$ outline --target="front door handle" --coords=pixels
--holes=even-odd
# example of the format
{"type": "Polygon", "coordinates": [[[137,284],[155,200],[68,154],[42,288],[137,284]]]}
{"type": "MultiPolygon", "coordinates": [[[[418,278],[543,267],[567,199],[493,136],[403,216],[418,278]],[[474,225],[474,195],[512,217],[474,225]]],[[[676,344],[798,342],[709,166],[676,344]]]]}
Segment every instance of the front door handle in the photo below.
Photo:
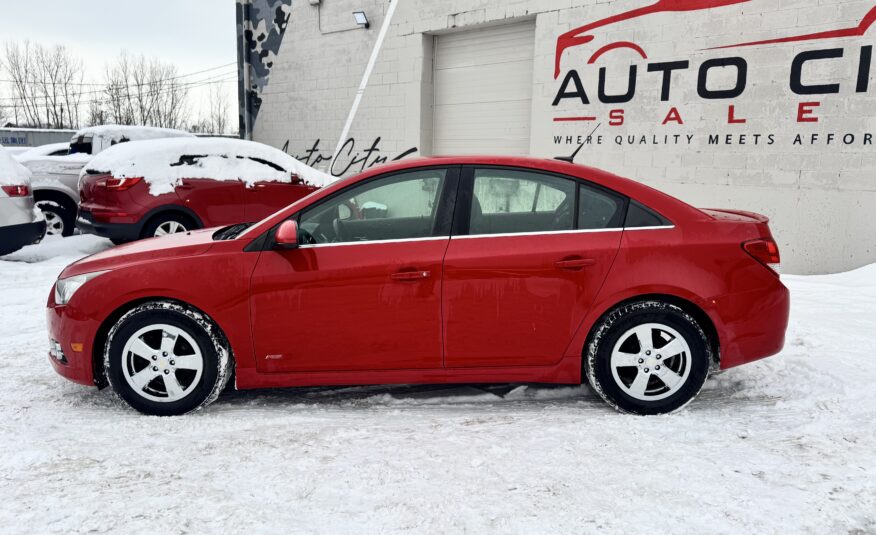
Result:
{"type": "Polygon", "coordinates": [[[595,265],[596,260],[591,258],[570,258],[555,262],[555,267],[564,270],[579,270],[589,266],[595,265]]]}
{"type": "Polygon", "coordinates": [[[398,281],[416,281],[426,279],[431,276],[431,271],[425,271],[421,270],[419,271],[404,271],[395,273],[391,275],[391,279],[398,281]]]}

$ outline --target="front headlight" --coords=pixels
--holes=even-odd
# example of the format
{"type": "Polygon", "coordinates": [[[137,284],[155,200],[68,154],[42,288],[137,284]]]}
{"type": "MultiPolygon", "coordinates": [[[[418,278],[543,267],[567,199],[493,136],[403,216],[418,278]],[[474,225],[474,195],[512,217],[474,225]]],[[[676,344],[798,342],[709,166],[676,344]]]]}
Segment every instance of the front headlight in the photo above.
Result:
{"type": "Polygon", "coordinates": [[[79,288],[90,280],[108,272],[106,271],[95,272],[78,275],[64,279],[60,279],[56,282],[54,300],[57,305],[66,305],[79,288]]]}

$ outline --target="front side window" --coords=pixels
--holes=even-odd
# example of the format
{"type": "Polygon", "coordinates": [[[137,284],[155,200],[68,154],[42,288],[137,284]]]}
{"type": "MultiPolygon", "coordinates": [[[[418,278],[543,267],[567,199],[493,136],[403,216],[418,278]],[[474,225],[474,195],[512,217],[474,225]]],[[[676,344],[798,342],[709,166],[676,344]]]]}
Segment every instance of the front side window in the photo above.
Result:
{"type": "Polygon", "coordinates": [[[299,224],[301,244],[343,243],[430,237],[434,235],[438,203],[447,173],[447,169],[427,169],[398,174],[378,179],[353,187],[302,213],[299,224]]]}
{"type": "Polygon", "coordinates": [[[488,234],[542,232],[572,230],[574,223],[574,211],[576,183],[572,180],[533,172],[499,169],[479,169],[474,172],[473,194],[471,206],[469,235],[488,234]]]}

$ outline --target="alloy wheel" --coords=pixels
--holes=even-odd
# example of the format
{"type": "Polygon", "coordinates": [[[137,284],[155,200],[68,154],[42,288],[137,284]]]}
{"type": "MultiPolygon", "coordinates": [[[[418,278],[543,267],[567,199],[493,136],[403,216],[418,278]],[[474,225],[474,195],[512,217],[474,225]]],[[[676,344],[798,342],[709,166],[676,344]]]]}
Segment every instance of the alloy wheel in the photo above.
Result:
{"type": "Polygon", "coordinates": [[[665,324],[657,323],[645,323],[629,329],[618,339],[611,353],[610,365],[613,378],[624,393],[638,400],[653,401],[664,399],[672,395],[683,387],[690,374],[691,350],[687,342],[679,332],[665,324]]]}
{"type": "Polygon", "coordinates": [[[156,237],[172,234],[187,232],[188,229],[181,223],[177,221],[171,220],[161,223],[156,229],[154,235],[156,237]]]}
{"type": "Polygon", "coordinates": [[[36,206],[42,211],[46,224],[46,235],[59,236],[63,235],[65,228],[64,220],[57,212],[46,208],[53,206],[45,201],[36,203],[36,206]]]}
{"type": "Polygon", "coordinates": [[[200,380],[204,366],[204,358],[194,338],[182,329],[168,324],[155,324],[143,328],[135,332],[126,342],[123,349],[123,359],[122,372],[127,383],[138,395],[149,400],[168,403],[183,399],[194,390],[200,380]]]}

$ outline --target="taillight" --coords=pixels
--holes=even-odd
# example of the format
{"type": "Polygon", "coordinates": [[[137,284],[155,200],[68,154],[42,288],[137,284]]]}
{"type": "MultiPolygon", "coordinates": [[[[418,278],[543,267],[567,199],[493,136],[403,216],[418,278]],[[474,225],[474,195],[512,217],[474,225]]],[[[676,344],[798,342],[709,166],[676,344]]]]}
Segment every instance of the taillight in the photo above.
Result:
{"type": "Polygon", "coordinates": [[[780,253],[777,245],[772,238],[762,238],[745,242],[741,245],[745,251],[759,262],[768,267],[778,274],[780,271],[780,253]]]}
{"type": "Polygon", "coordinates": [[[96,185],[112,191],[122,191],[127,190],[143,180],[140,178],[119,178],[110,177],[96,181],[96,185]]]}
{"type": "Polygon", "coordinates": [[[2,190],[10,197],[25,197],[29,195],[29,190],[28,186],[24,185],[3,185],[2,190]]]}

